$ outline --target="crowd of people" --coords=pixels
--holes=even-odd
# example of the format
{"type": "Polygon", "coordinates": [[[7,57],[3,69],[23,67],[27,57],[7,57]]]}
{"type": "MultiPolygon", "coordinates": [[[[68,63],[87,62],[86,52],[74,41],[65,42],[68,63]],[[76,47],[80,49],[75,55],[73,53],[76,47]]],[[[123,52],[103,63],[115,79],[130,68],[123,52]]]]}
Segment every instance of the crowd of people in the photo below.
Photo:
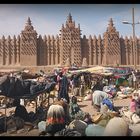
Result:
{"type": "MultiPolygon", "coordinates": [[[[88,74],[88,76],[83,73],[78,76],[75,74],[68,78],[65,72],[60,72],[55,74],[55,78],[53,80],[57,88],[54,89],[59,93],[56,95],[56,99],[51,105],[46,105],[46,99],[40,103],[39,107],[37,108],[35,113],[33,112],[28,113],[28,112],[25,106],[20,104],[20,100],[16,100],[14,104],[16,107],[14,115],[15,117],[19,117],[25,121],[25,122],[29,122],[36,123],[38,127],[40,137],[41,136],[89,136],[106,135],[110,133],[106,129],[109,123],[108,122],[113,119],[109,114],[109,112],[113,112],[118,113],[116,117],[121,118],[118,116],[119,112],[114,106],[113,99],[117,96],[117,92],[121,90],[120,86],[128,86],[132,88],[137,90],[139,87],[139,82],[134,72],[130,75],[124,78],[129,82],[124,84],[120,85],[116,82],[115,78],[109,77],[103,77],[94,81],[94,85],[92,79],[88,74]],[[94,113],[92,117],[88,111],[84,112],[80,107],[78,103],[78,98],[80,95],[83,99],[86,95],[87,88],[90,93],[91,104],[96,111],[100,116],[99,118],[103,120],[107,117],[107,121],[104,124],[97,122],[93,119],[94,113]],[[99,133],[91,132],[97,130],[99,129],[100,133],[99,133]]],[[[139,93],[135,93],[132,97],[130,104],[130,111],[134,113],[135,112],[140,117],[140,98],[139,93]]],[[[126,134],[119,134],[122,135],[128,135],[128,132],[123,132],[126,134]]],[[[116,125],[121,125],[121,122],[116,125]]]]}
{"type": "MultiPolygon", "coordinates": [[[[79,136],[79,135],[83,136],[87,136],[106,135],[111,133],[104,129],[106,128],[108,123],[112,118],[112,117],[107,114],[109,110],[110,111],[117,112],[119,115],[119,111],[114,107],[113,103],[113,99],[117,94],[117,92],[121,90],[118,85],[117,87],[116,85],[116,81],[112,78],[109,79],[104,77],[101,79],[97,80],[94,84],[90,86],[91,90],[91,103],[98,113],[101,114],[102,118],[109,117],[108,121],[103,125],[99,125],[97,124],[89,113],[90,112],[84,112],[79,106],[77,101],[79,96],[84,97],[85,97],[85,90],[87,87],[85,80],[84,74],[81,74],[78,78],[75,73],[72,78],[68,79],[65,74],[59,73],[57,76],[57,81],[59,86],[58,91],[58,102],[61,101],[64,105],[56,104],[49,107],[47,118],[47,123],[44,125],[46,126],[44,131],[43,132],[45,131],[44,135],[58,135],[63,136],[67,135],[79,136]],[[94,130],[95,132],[95,129],[98,129],[102,132],[94,134],[94,132],[90,133],[90,132],[94,130]],[[71,124],[73,124],[73,120],[76,124],[77,128],[71,128],[71,124]],[[81,132],[80,127],[81,129],[81,125],[84,125],[84,131],[81,132]],[[72,96],[69,95],[70,90],[72,92],[72,96]],[[58,119],[59,121],[58,122],[54,119],[58,119]],[[57,113],[62,115],[56,115],[57,113]],[[59,120],[57,117],[55,116],[59,116],[59,120]],[[89,128],[92,126],[91,130],[89,128]],[[65,110],[64,108],[65,105],[65,110]],[[96,128],[95,126],[96,123],[96,128]]],[[[133,112],[139,112],[139,107],[140,105],[138,100],[139,98],[139,94],[137,100],[133,95],[132,99],[132,102],[136,102],[134,106],[130,101],[130,111],[132,107],[133,108],[133,112]]],[[[132,86],[132,88],[137,89],[135,85],[135,80],[133,80],[134,73],[132,71],[132,85],[127,84],[127,86],[132,86]]],[[[127,131],[124,135],[128,135],[129,127],[127,131]]],[[[118,125],[122,125],[120,124],[118,123],[118,125]]],[[[128,127],[125,123],[126,127],[128,127]]],[[[116,135],[120,135],[118,134],[116,133],[116,135]]],[[[126,79],[128,78],[127,76],[126,79]]]]}

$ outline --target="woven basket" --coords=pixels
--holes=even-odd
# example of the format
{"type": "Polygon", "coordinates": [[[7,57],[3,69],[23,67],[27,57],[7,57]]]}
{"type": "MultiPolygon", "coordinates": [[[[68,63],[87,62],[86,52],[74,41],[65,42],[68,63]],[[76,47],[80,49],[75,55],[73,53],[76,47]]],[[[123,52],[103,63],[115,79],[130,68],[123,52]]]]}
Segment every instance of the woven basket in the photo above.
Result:
{"type": "Polygon", "coordinates": [[[118,112],[108,112],[109,116],[113,118],[113,117],[118,116],[118,112]]]}
{"type": "Polygon", "coordinates": [[[98,123],[101,119],[102,114],[96,114],[98,115],[94,115],[92,116],[92,120],[94,123],[98,123]]]}

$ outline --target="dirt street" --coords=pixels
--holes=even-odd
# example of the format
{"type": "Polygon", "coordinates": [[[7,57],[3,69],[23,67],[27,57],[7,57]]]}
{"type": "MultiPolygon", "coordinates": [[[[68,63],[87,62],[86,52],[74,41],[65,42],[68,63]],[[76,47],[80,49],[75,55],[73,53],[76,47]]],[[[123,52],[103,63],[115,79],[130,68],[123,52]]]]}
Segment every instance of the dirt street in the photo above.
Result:
{"type": "MultiPolygon", "coordinates": [[[[90,115],[94,115],[92,114],[96,113],[96,111],[91,104],[91,101],[81,101],[83,102],[78,102],[78,103],[83,111],[90,113],[90,115]]],[[[5,133],[1,134],[0,136],[38,136],[39,134],[38,129],[34,129],[28,132],[23,132],[18,134],[16,133],[11,134],[5,133]]],[[[125,98],[127,99],[117,99],[113,101],[115,106],[118,107],[129,106],[130,100],[130,98],[125,98]]],[[[12,110],[16,109],[14,108],[11,108],[7,109],[7,115],[9,115],[9,111],[12,110]]],[[[28,111],[33,111],[36,109],[34,108],[27,108],[28,111]]],[[[1,111],[3,112],[6,110],[2,109],[1,111]]]]}
{"type": "MultiPolygon", "coordinates": [[[[96,111],[92,105],[91,106],[91,101],[81,101],[83,102],[78,102],[78,103],[83,111],[90,113],[90,115],[93,115],[96,111]]],[[[130,100],[130,98],[125,98],[127,99],[117,99],[113,101],[115,107],[119,107],[120,108],[124,106],[129,106],[130,100]]]]}

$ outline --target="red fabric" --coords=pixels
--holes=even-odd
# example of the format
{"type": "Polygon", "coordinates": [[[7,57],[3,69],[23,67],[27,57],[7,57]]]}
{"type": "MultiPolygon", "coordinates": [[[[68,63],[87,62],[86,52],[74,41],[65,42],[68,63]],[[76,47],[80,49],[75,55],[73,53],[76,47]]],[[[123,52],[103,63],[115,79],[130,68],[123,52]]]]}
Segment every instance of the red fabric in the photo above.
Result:
{"type": "Polygon", "coordinates": [[[55,118],[51,117],[47,119],[47,123],[50,124],[61,124],[62,123],[63,125],[64,121],[64,117],[63,119],[62,117],[58,119],[59,118],[55,118]]]}

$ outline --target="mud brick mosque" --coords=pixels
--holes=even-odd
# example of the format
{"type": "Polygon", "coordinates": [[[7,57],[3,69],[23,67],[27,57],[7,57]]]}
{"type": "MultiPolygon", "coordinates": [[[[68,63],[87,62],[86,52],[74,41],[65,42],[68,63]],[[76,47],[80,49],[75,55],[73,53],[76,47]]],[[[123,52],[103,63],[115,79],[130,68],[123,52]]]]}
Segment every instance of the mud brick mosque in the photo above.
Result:
{"type": "MultiPolygon", "coordinates": [[[[40,34],[39,37],[32,24],[29,17],[25,26],[24,30],[22,30],[20,35],[16,36],[10,37],[10,35],[6,38],[3,36],[0,40],[0,66],[40,66],[65,65],[67,59],[69,59],[69,63],[71,64],[75,63],[76,65],[81,66],[84,58],[86,58],[88,65],[117,65],[115,64],[124,65],[134,65],[133,41],[133,37],[120,37],[118,32],[114,26],[112,18],[109,21],[109,23],[105,33],[103,34],[103,38],[101,38],[101,35],[97,36],[96,35],[92,36],[90,34],[87,38],[85,35],[81,37],[80,23],[77,27],[72,19],[72,18],[71,14],[69,14],[66,21],[65,26],[63,23],[59,35],[54,36],[46,35],[43,38],[40,34]]],[[[137,51],[136,61],[137,65],[140,65],[140,39],[136,38],[136,53],[137,51]]]]}

